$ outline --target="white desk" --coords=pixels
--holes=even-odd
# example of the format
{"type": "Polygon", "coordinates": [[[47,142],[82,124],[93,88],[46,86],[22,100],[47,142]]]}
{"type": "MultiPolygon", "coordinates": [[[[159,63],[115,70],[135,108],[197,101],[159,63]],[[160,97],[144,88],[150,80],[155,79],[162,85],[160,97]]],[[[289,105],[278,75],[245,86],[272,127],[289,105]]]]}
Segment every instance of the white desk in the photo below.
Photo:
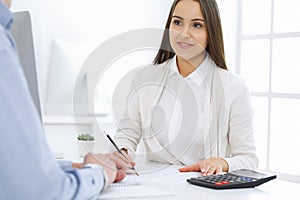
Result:
{"type": "Polygon", "coordinates": [[[299,184],[287,182],[279,180],[274,180],[269,182],[257,187],[258,188],[227,190],[215,190],[201,187],[192,185],[188,183],[180,184],[167,184],[169,185],[161,184],[155,184],[156,187],[163,188],[168,191],[176,195],[169,197],[161,197],[161,199],[183,200],[184,199],[192,200],[196,199],[215,200],[215,199],[219,200],[264,200],[289,199],[299,199],[300,186],[299,184]]]}
{"type": "Polygon", "coordinates": [[[168,169],[162,167],[166,165],[164,165],[151,162],[147,161],[142,164],[141,159],[138,159],[136,169],[141,173],[149,172],[149,171],[154,169],[159,175],[158,177],[150,176],[148,175],[152,173],[146,174],[145,179],[142,179],[143,183],[157,188],[162,189],[175,195],[171,196],[151,198],[147,197],[147,199],[180,200],[186,199],[191,200],[195,199],[215,200],[213,199],[230,200],[266,200],[287,199],[285,198],[294,199],[299,199],[300,184],[288,182],[277,179],[270,181],[255,188],[243,189],[217,190],[202,187],[193,185],[186,182],[186,178],[198,175],[194,173],[188,174],[178,173],[178,175],[165,173],[170,171],[172,169],[178,169],[180,166],[173,165],[168,167],[169,171],[168,169]],[[161,170],[159,173],[159,167],[161,170]]]}

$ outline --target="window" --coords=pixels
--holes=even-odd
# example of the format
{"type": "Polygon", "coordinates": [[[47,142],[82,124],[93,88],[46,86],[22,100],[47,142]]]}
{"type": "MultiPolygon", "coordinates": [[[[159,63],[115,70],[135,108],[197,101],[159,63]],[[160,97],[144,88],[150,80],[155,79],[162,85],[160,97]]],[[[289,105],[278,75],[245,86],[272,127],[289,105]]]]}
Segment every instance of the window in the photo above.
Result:
{"type": "Polygon", "coordinates": [[[300,45],[300,14],[298,11],[300,4],[300,0],[243,0],[238,2],[238,40],[237,73],[241,74],[245,79],[251,93],[253,106],[255,111],[254,124],[254,129],[257,146],[257,153],[260,160],[260,164],[259,168],[277,172],[283,178],[287,178],[299,182],[296,175],[300,175],[299,165],[300,161],[298,153],[300,152],[300,125],[299,121],[300,109],[300,81],[299,77],[300,73],[299,59],[300,45]]]}

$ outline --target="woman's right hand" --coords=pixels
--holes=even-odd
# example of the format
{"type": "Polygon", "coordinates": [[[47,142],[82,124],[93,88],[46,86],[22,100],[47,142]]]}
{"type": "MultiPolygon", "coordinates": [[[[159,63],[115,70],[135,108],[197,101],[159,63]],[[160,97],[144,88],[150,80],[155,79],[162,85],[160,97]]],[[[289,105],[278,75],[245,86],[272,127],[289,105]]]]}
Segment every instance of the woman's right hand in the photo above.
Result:
{"type": "Polygon", "coordinates": [[[136,164],[137,163],[133,162],[132,158],[128,155],[128,153],[126,149],[122,148],[121,151],[123,154],[123,155],[118,152],[119,151],[115,151],[114,150],[113,155],[121,159],[126,163],[129,163],[133,168],[136,164]]]}

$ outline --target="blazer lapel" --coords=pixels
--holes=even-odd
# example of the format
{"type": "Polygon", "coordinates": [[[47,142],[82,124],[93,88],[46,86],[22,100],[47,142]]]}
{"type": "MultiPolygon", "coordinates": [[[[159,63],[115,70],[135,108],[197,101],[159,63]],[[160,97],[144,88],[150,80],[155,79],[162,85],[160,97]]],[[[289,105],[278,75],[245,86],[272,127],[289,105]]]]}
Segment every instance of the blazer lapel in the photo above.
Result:
{"type": "Polygon", "coordinates": [[[144,124],[143,129],[143,135],[142,140],[144,140],[144,144],[147,155],[150,160],[171,163],[176,163],[177,159],[161,145],[153,133],[151,126],[152,115],[153,109],[158,103],[166,84],[167,79],[170,72],[170,67],[169,62],[164,66],[155,66],[163,69],[156,69],[157,71],[151,78],[148,83],[144,83],[145,85],[149,85],[150,88],[143,91],[146,92],[140,96],[147,97],[147,100],[142,103],[143,105],[145,115],[144,115],[142,120],[144,124]]]}
{"type": "Polygon", "coordinates": [[[219,74],[217,68],[215,68],[213,76],[211,91],[210,113],[210,119],[209,140],[209,152],[206,152],[206,156],[213,157],[219,157],[219,138],[220,130],[222,130],[222,126],[224,125],[224,113],[225,107],[224,109],[225,96],[223,84],[219,74]]]}

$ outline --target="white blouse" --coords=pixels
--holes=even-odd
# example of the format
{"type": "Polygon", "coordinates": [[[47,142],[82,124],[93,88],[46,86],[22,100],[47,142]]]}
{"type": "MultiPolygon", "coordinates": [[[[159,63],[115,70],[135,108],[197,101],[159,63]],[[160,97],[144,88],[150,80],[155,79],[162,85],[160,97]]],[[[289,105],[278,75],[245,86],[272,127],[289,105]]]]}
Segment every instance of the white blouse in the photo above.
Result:
{"type": "Polygon", "coordinates": [[[196,155],[195,152],[199,151],[199,147],[205,142],[205,137],[207,137],[209,129],[209,104],[210,98],[208,84],[205,79],[209,76],[212,76],[212,69],[209,63],[208,55],[203,63],[195,69],[196,70],[186,77],[182,77],[178,70],[176,62],[176,57],[170,60],[170,72],[166,82],[165,87],[159,100],[154,109],[151,126],[153,132],[163,147],[169,150],[173,154],[177,155],[180,161],[184,163],[188,162],[189,163],[196,158],[191,155],[196,155]],[[183,145],[186,145],[186,151],[194,151],[194,153],[185,153],[177,151],[178,141],[183,145]]]}

